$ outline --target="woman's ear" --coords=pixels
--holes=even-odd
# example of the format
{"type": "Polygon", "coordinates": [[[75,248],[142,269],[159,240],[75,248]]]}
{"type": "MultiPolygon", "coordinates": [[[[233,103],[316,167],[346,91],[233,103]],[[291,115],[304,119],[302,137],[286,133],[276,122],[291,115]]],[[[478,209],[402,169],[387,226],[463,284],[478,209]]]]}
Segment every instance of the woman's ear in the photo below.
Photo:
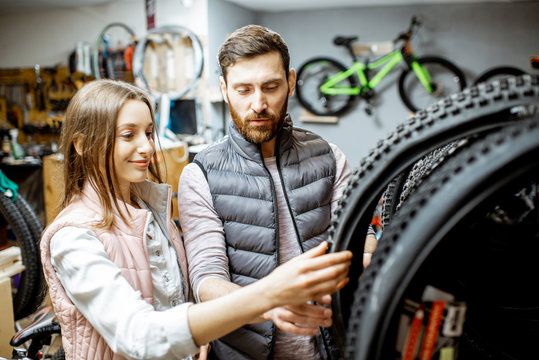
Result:
{"type": "Polygon", "coordinates": [[[75,150],[79,156],[82,156],[82,143],[84,135],[79,133],[74,137],[73,144],[75,150]]]}

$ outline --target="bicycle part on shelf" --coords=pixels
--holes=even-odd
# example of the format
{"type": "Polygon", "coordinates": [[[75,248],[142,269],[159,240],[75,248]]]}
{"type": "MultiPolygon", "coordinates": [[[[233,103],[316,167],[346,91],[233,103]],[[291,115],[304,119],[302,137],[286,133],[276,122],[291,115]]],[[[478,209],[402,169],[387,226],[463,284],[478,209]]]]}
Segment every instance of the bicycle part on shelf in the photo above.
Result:
{"type": "Polygon", "coordinates": [[[511,66],[498,66],[489,69],[484,72],[478,76],[478,78],[474,81],[474,85],[483,82],[509,76],[518,76],[526,74],[526,72],[518,68],[511,66]]]}
{"type": "MultiPolygon", "coordinates": [[[[460,93],[454,94],[418,112],[411,118],[399,126],[361,161],[359,167],[355,170],[332,218],[329,235],[332,252],[346,250],[362,254],[368,227],[372,220],[372,216],[388,183],[431,151],[453,141],[464,138],[470,135],[492,131],[511,123],[520,121],[531,116],[536,109],[539,101],[539,77],[527,76],[493,82],[466,89],[460,93]]],[[[335,294],[332,304],[337,338],[345,339],[353,294],[358,285],[359,278],[364,271],[361,261],[352,262],[349,274],[350,282],[347,286],[335,294]]],[[[383,243],[383,237],[379,246],[383,243]]]]}
{"type": "Polygon", "coordinates": [[[170,100],[178,100],[194,89],[202,74],[203,64],[203,50],[199,39],[192,31],[182,26],[170,25],[155,28],[151,30],[142,38],[138,42],[133,55],[133,73],[137,84],[151,93],[158,101],[162,94],[166,94],[170,100]]]}
{"type": "MultiPolygon", "coordinates": [[[[352,359],[385,359],[395,354],[395,339],[402,305],[406,298],[416,296],[431,282],[447,287],[467,304],[467,313],[472,313],[477,317],[466,317],[464,328],[482,328],[483,334],[472,334],[482,347],[484,359],[503,354],[502,359],[526,358],[536,350],[532,338],[539,331],[531,318],[528,322],[520,320],[530,314],[537,320],[537,311],[533,312],[529,307],[537,307],[538,297],[533,295],[531,303],[529,280],[517,278],[526,277],[526,273],[514,272],[510,266],[498,266],[499,262],[488,262],[488,256],[495,256],[501,246],[515,249],[516,245],[508,245],[515,240],[528,243],[524,248],[532,251],[523,263],[525,268],[535,269],[536,231],[539,225],[535,215],[529,239],[505,237],[506,245],[489,243],[477,235],[489,233],[488,227],[474,230],[470,227],[477,223],[485,225],[486,213],[506,198],[514,196],[515,191],[530,183],[538,184],[539,158],[539,117],[536,113],[529,118],[492,132],[484,140],[475,142],[432,173],[403,206],[387,229],[370,265],[365,271],[354,297],[345,357],[352,359]],[[489,280],[490,274],[487,268],[482,270],[479,264],[488,263],[496,273],[509,271],[508,281],[496,282],[496,278],[489,280]],[[474,246],[473,256],[461,256],[464,246],[467,252],[474,246]],[[480,292],[474,289],[481,281],[488,282],[488,287],[482,286],[480,292]],[[504,292],[512,301],[500,299],[504,292]],[[471,230],[478,237],[465,237],[471,230]],[[487,327],[494,327],[498,333],[492,334],[487,327]],[[518,282],[520,288],[513,288],[512,281],[518,282]],[[531,328],[514,326],[516,324],[527,324],[531,328]],[[526,295],[514,298],[515,291],[526,295]],[[480,277],[467,271],[480,271],[480,277]],[[485,325],[485,314],[491,321],[485,325]],[[492,252],[485,245],[493,246],[492,252]],[[494,313],[504,318],[494,317],[494,313]]],[[[479,359],[476,355],[477,349],[466,349],[468,358],[479,359]]]]}
{"type": "Polygon", "coordinates": [[[403,71],[400,76],[398,85],[400,97],[404,103],[411,111],[415,112],[420,109],[423,109],[440,99],[463,90],[466,86],[465,76],[459,68],[448,60],[438,57],[425,57],[417,59],[417,62],[427,70],[430,77],[429,82],[432,88],[431,92],[427,91],[417,75],[411,67],[403,71]]]}
{"type": "Polygon", "coordinates": [[[133,78],[132,71],[130,71],[132,64],[128,63],[130,54],[135,44],[135,39],[136,35],[132,29],[124,23],[115,22],[107,25],[100,33],[97,38],[93,52],[92,62],[94,75],[96,79],[100,79],[105,78],[121,80],[132,82],[133,78]]]}
{"type": "MultiPolygon", "coordinates": [[[[347,111],[353,104],[355,95],[331,95],[323,94],[320,90],[320,86],[324,84],[329,78],[338,73],[346,71],[345,66],[335,60],[328,58],[316,58],[310,60],[301,66],[297,74],[297,78],[296,93],[298,100],[307,110],[316,115],[325,116],[335,116],[340,115],[347,111]]],[[[344,87],[353,88],[357,86],[357,82],[355,77],[348,77],[341,82],[344,87]]]]}

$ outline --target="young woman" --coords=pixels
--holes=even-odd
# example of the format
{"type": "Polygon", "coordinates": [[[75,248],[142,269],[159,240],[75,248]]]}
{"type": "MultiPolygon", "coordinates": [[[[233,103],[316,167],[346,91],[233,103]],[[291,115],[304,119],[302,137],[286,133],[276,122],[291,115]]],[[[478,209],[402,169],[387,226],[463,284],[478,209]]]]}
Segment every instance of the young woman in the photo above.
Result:
{"type": "MultiPolygon", "coordinates": [[[[155,119],[150,99],[146,93],[131,84],[109,80],[97,80],[86,85],[78,91],[69,104],[63,124],[60,145],[64,158],[65,192],[61,212],[45,231],[41,243],[42,260],[52,302],[62,329],[63,345],[68,359],[180,359],[199,352],[199,347],[259,318],[261,314],[277,306],[303,304],[310,300],[327,302],[330,294],[342,288],[348,281],[347,275],[352,253],[344,252],[325,255],[327,242],[279,267],[267,277],[218,299],[198,304],[192,304],[187,273],[185,255],[178,231],[171,219],[171,187],[161,183],[155,155],[155,119]],[[156,181],[148,181],[148,171],[156,181]]],[[[325,309],[305,330],[305,334],[314,334],[319,326],[331,325],[331,310],[325,309]]]]}

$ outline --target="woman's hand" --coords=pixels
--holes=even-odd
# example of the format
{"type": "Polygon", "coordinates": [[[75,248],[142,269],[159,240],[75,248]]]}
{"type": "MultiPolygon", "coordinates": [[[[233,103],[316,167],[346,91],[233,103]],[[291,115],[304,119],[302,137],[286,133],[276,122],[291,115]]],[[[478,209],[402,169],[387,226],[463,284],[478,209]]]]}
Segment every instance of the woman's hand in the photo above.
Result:
{"type": "Polygon", "coordinates": [[[274,307],[286,305],[293,305],[304,304],[308,301],[312,301],[321,298],[325,295],[334,293],[344,287],[349,280],[347,276],[351,262],[352,254],[350,251],[346,251],[335,253],[325,254],[327,247],[327,242],[322,242],[320,245],[294,258],[278,267],[268,276],[260,280],[265,289],[269,301],[273,303],[274,307]]]}

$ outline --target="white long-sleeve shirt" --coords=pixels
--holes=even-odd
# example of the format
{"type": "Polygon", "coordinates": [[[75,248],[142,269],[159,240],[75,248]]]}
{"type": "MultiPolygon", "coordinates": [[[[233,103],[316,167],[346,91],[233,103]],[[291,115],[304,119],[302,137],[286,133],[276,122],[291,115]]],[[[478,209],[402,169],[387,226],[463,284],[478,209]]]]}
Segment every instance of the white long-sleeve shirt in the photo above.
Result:
{"type": "Polygon", "coordinates": [[[129,359],[181,359],[198,352],[198,348],[194,342],[188,325],[187,312],[191,303],[185,303],[186,285],[182,278],[175,250],[169,242],[152,216],[146,231],[146,240],[153,286],[153,306],[142,299],[140,292],[135,290],[121,274],[120,268],[111,261],[102,244],[95,233],[87,229],[70,226],[59,230],[52,238],[50,244],[52,263],[67,294],[75,305],[101,335],[114,352],[129,359]]]}

